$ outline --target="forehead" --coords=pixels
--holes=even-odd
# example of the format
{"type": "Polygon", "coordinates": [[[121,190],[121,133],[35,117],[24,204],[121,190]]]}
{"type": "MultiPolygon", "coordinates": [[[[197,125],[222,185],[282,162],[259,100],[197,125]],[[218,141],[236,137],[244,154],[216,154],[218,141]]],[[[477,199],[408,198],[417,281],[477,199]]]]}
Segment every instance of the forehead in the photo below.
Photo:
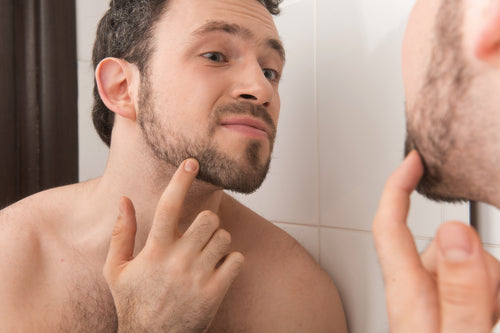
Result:
{"type": "Polygon", "coordinates": [[[260,38],[277,38],[278,34],[271,14],[263,4],[256,0],[171,0],[167,8],[167,12],[158,24],[159,32],[161,35],[167,29],[172,33],[179,35],[184,34],[189,34],[200,29],[200,27],[210,22],[221,21],[238,25],[244,27],[246,31],[252,32],[252,36],[256,36],[260,38]]]}

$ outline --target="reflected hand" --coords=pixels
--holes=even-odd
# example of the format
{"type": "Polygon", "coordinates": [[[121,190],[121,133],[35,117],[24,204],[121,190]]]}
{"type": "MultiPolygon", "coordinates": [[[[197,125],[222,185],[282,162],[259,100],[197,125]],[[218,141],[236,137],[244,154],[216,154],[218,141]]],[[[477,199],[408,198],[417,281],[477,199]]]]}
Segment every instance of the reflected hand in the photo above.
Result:
{"type": "Polygon", "coordinates": [[[191,159],[183,162],[174,175],[159,201],[150,233],[144,248],[134,259],[133,254],[136,230],[135,210],[132,203],[127,197],[120,200],[120,214],[114,228],[109,250],[103,272],[113,297],[118,316],[119,332],[167,332],[202,332],[208,329],[228,289],[241,270],[244,259],[240,253],[235,252],[228,254],[231,241],[230,233],[219,228],[219,217],[210,211],[201,212],[185,233],[181,235],[178,230],[178,223],[186,194],[197,174],[199,167],[196,160],[191,159]]]}
{"type": "Polygon", "coordinates": [[[457,223],[446,223],[440,227],[435,238],[427,250],[420,256],[415,245],[412,235],[406,224],[410,201],[410,197],[423,173],[423,167],[418,153],[412,152],[387,181],[373,225],[373,232],[377,251],[384,276],[389,322],[391,332],[434,332],[449,333],[490,332],[498,319],[498,294],[500,282],[500,262],[483,250],[477,233],[470,227],[457,223]]]}

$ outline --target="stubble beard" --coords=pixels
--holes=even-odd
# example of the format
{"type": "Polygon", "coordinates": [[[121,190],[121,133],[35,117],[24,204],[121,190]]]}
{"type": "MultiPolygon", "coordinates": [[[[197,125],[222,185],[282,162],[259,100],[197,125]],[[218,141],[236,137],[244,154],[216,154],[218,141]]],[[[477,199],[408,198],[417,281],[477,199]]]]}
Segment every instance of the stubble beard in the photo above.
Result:
{"type": "Polygon", "coordinates": [[[147,144],[156,158],[177,168],[186,158],[194,158],[199,161],[200,168],[197,178],[220,188],[246,194],[252,193],[260,187],[265,179],[270,167],[271,155],[273,149],[276,133],[276,127],[266,109],[247,102],[243,102],[223,105],[213,110],[209,120],[210,124],[208,135],[201,139],[192,139],[170,127],[162,128],[161,122],[158,118],[150,84],[147,75],[143,75],[139,99],[139,112],[138,121],[147,144]],[[269,135],[269,155],[265,161],[261,162],[261,150],[264,149],[262,140],[249,140],[243,156],[238,160],[223,152],[211,141],[218,127],[218,119],[222,116],[228,114],[247,114],[261,119],[272,129],[269,135]]]}
{"type": "Polygon", "coordinates": [[[449,165],[450,154],[456,153],[456,145],[457,133],[454,128],[459,108],[465,104],[473,78],[468,67],[462,51],[462,37],[463,9],[462,2],[443,1],[437,15],[436,32],[437,39],[432,54],[426,77],[425,82],[411,110],[407,110],[406,114],[410,115],[407,120],[407,135],[405,145],[405,156],[413,150],[417,150],[422,158],[424,165],[424,173],[417,187],[419,193],[435,201],[460,202],[468,200],[461,195],[462,190],[458,190],[461,180],[457,173],[464,177],[459,165],[453,166],[449,165]],[[451,170],[457,171],[453,176],[451,170]]]}

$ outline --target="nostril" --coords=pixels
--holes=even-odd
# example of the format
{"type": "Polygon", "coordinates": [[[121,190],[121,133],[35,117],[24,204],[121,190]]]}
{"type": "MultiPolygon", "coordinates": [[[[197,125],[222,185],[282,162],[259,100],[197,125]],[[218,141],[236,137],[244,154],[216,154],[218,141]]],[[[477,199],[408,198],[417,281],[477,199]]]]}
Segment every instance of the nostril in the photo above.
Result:
{"type": "Polygon", "coordinates": [[[247,94],[243,94],[239,96],[244,99],[254,100],[258,100],[257,99],[255,96],[247,94]]]}

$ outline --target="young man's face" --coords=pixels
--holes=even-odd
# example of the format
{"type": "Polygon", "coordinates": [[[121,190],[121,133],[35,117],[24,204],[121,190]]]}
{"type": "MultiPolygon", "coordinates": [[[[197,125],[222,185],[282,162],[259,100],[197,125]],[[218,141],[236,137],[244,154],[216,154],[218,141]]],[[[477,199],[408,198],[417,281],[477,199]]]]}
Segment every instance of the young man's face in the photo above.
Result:
{"type": "MultiPolygon", "coordinates": [[[[456,95],[461,88],[456,85],[457,72],[465,69],[462,57],[462,15],[461,0],[440,1],[434,0],[419,0],[416,4],[409,19],[403,47],[403,76],[405,84],[407,120],[407,137],[405,149],[407,154],[413,149],[417,149],[423,158],[426,168],[424,176],[417,189],[422,193],[434,199],[447,199],[449,188],[443,184],[443,167],[448,153],[452,150],[455,143],[451,131],[454,120],[457,99],[456,95]]],[[[465,80],[460,80],[462,84],[466,84],[465,80]]]]}
{"type": "Polygon", "coordinates": [[[496,179],[498,172],[498,142],[500,142],[500,118],[497,113],[500,100],[498,92],[499,81],[498,69],[486,60],[479,58],[475,52],[481,31],[484,27],[488,17],[489,0],[418,0],[410,18],[403,47],[403,78],[405,86],[408,136],[407,134],[406,151],[417,149],[423,158],[425,166],[425,173],[418,187],[419,192],[433,199],[449,201],[466,200],[482,201],[494,204],[500,199],[496,185],[500,179],[496,179]]]}
{"type": "Polygon", "coordinates": [[[470,149],[468,141],[464,139],[468,132],[472,115],[470,111],[475,102],[469,91],[474,75],[464,49],[464,32],[465,12],[463,0],[419,0],[415,6],[409,20],[403,47],[403,76],[405,85],[407,116],[407,129],[406,154],[413,149],[418,149],[425,163],[425,173],[418,187],[419,192],[433,199],[449,201],[464,199],[469,193],[467,163],[459,156],[470,149]]]}
{"type": "Polygon", "coordinates": [[[139,119],[146,140],[156,156],[177,167],[185,158],[194,157],[200,161],[200,178],[217,186],[242,192],[251,192],[258,188],[267,174],[275,137],[280,105],[278,86],[284,63],[284,53],[271,15],[265,7],[255,0],[172,0],[163,19],[158,22],[154,30],[154,52],[151,58],[147,77],[142,81],[139,105],[139,119]]]}

